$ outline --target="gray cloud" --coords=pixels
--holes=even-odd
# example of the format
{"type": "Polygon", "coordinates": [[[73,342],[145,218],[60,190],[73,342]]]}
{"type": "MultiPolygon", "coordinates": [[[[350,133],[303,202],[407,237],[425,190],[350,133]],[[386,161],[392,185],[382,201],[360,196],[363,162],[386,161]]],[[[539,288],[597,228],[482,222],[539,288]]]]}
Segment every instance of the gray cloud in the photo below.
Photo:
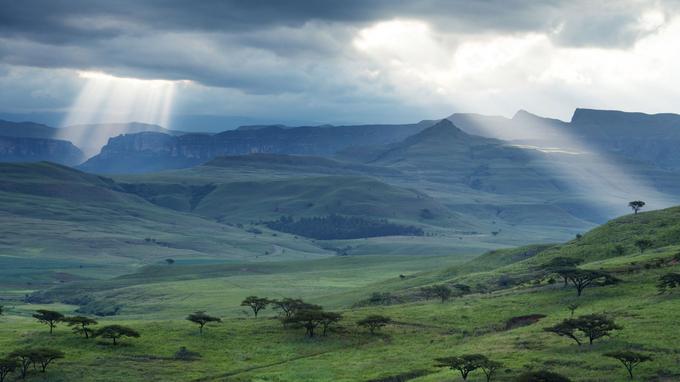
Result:
{"type": "MultiPolygon", "coordinates": [[[[640,15],[651,7],[669,14],[677,11],[677,1],[606,1],[460,0],[367,0],[321,1],[317,0],[269,1],[204,0],[195,2],[175,0],[150,0],[141,2],[132,0],[23,0],[19,1],[3,1],[0,16],[0,65],[58,70],[65,69],[99,71],[121,76],[157,79],[189,80],[211,87],[228,89],[220,93],[228,103],[241,105],[240,113],[256,112],[260,104],[286,113],[296,109],[310,113],[311,118],[319,118],[335,109],[334,119],[342,118],[340,107],[352,108],[351,113],[363,113],[373,119],[396,105],[417,115],[418,107],[403,108],[406,101],[391,93],[392,83],[365,75],[363,71],[373,68],[370,64],[361,64],[362,59],[352,47],[352,42],[359,30],[377,22],[395,19],[412,19],[426,21],[437,34],[456,41],[465,41],[466,37],[496,34],[513,35],[529,32],[545,33],[555,45],[570,46],[627,47],[654,30],[638,29],[640,15]]],[[[203,99],[213,107],[217,101],[194,94],[194,100],[203,99]]],[[[61,105],[67,101],[54,99],[49,105],[61,105]]],[[[17,85],[17,89],[27,89],[28,85],[17,85]]],[[[31,96],[27,100],[46,102],[31,96]]],[[[10,99],[10,93],[0,95],[10,99]]]]}

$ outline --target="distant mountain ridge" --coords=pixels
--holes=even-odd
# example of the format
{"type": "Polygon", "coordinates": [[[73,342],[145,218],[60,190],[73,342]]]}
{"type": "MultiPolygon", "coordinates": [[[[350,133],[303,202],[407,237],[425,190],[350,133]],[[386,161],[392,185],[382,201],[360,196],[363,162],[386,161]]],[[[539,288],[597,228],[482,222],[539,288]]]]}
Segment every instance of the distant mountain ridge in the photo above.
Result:
{"type": "Polygon", "coordinates": [[[241,155],[255,153],[330,156],[348,147],[363,145],[378,145],[396,142],[414,134],[432,125],[433,121],[424,121],[416,124],[394,125],[369,125],[284,128],[280,126],[269,126],[231,130],[212,135],[202,134],[187,134],[179,136],[148,132],[137,134],[128,134],[111,138],[100,154],[88,160],[80,168],[86,171],[108,173],[143,172],[190,167],[213,159],[220,156],[241,155]]]}

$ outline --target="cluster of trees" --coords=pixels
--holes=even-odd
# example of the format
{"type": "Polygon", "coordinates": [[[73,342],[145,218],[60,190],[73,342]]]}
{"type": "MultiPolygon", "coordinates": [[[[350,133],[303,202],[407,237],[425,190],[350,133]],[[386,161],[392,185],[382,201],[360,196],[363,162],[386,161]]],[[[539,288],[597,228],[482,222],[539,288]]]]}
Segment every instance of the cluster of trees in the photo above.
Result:
{"type": "Polygon", "coordinates": [[[424,232],[421,228],[391,223],[384,219],[372,219],[360,217],[347,217],[334,214],[322,217],[315,217],[295,219],[289,216],[283,216],[277,220],[264,223],[268,228],[279,231],[320,240],[327,240],[350,239],[387,236],[423,236],[424,232]]]}
{"type": "MultiPolygon", "coordinates": [[[[241,306],[248,306],[252,311],[254,316],[257,317],[258,313],[270,306],[279,312],[279,318],[285,327],[297,327],[305,329],[305,335],[309,337],[314,337],[319,329],[321,330],[321,335],[326,336],[329,330],[335,325],[342,320],[343,316],[339,313],[335,312],[325,311],[322,306],[305,302],[301,299],[297,298],[270,299],[256,296],[248,296],[242,301],[241,306]]],[[[381,328],[393,322],[389,317],[378,315],[371,315],[356,322],[358,326],[367,328],[372,335],[381,328]]]]}
{"type": "Polygon", "coordinates": [[[64,358],[65,354],[61,351],[56,349],[45,347],[35,347],[33,348],[23,348],[15,350],[5,357],[0,359],[0,382],[4,381],[8,374],[12,373],[18,370],[22,379],[25,379],[31,367],[36,370],[39,368],[41,373],[45,373],[49,365],[54,361],[58,359],[64,358]]]}
{"type": "Polygon", "coordinates": [[[73,332],[86,338],[99,337],[112,340],[113,345],[117,345],[117,340],[123,337],[130,337],[137,338],[141,336],[137,331],[128,327],[120,325],[111,325],[102,327],[95,330],[90,326],[98,325],[97,321],[91,318],[83,316],[65,316],[59,312],[49,310],[41,309],[36,311],[33,317],[39,322],[48,326],[50,334],[52,334],[58,323],[65,323],[72,328],[73,332]]]}
{"type": "MultiPolygon", "coordinates": [[[[471,373],[480,369],[483,373],[487,382],[491,382],[498,371],[503,367],[503,363],[490,359],[482,354],[466,354],[466,355],[438,358],[436,360],[438,367],[445,367],[459,372],[463,380],[466,381],[471,373]]],[[[625,368],[631,380],[635,377],[633,373],[635,367],[644,362],[652,360],[652,357],[646,354],[628,350],[605,353],[604,356],[618,360],[625,368]]],[[[527,372],[518,376],[514,381],[519,382],[569,382],[570,380],[566,377],[550,371],[537,371],[527,372]]]]}
{"type": "MultiPolygon", "coordinates": [[[[139,333],[131,328],[119,325],[111,325],[102,327],[95,330],[90,327],[99,324],[96,320],[83,316],[65,316],[59,312],[39,308],[32,316],[40,323],[48,326],[51,336],[59,323],[66,323],[75,334],[81,335],[87,339],[97,337],[111,339],[113,344],[117,345],[117,340],[123,337],[140,337],[139,333]]],[[[48,347],[26,347],[13,351],[3,358],[0,358],[0,382],[3,382],[8,375],[18,371],[21,378],[25,379],[30,369],[40,370],[40,372],[45,373],[49,365],[55,361],[65,357],[65,353],[61,350],[48,347]]],[[[0,316],[4,312],[0,306],[0,316]]]]}

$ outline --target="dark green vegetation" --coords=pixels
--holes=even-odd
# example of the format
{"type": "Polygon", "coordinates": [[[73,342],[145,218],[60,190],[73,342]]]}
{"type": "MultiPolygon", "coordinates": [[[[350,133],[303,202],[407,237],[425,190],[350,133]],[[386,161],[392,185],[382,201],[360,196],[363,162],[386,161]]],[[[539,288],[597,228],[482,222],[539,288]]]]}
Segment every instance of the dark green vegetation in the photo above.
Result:
{"type": "MultiPolygon", "coordinates": [[[[65,355],[46,370],[47,377],[58,380],[145,380],[210,381],[331,381],[408,380],[423,382],[450,380],[467,372],[467,381],[564,381],[625,380],[632,374],[642,380],[674,380],[679,378],[676,347],[680,334],[672,329],[680,312],[676,293],[658,294],[659,283],[680,271],[680,208],[625,215],[564,244],[531,246],[493,251],[463,263],[446,262],[447,257],[422,258],[367,256],[345,256],[306,261],[289,261],[225,264],[159,264],[110,280],[78,280],[32,295],[32,299],[50,299],[51,305],[41,306],[10,299],[0,320],[0,359],[23,349],[50,348],[65,355]],[[57,325],[52,335],[30,316],[37,309],[59,312],[68,317],[75,310],[116,305],[120,308],[115,316],[100,318],[91,326],[100,341],[68,334],[63,325],[57,325]],[[594,280],[579,297],[571,283],[566,287],[559,276],[563,269],[596,271],[618,281],[594,280]],[[204,308],[223,321],[201,336],[186,315],[204,308]],[[641,254],[634,242],[647,237],[654,245],[641,254]],[[560,325],[583,345],[553,334],[560,325]],[[444,301],[433,292],[448,289],[452,294],[444,301]],[[255,320],[251,303],[262,303],[255,320]],[[371,295],[378,293],[380,297],[373,306],[371,295]],[[82,305],[61,305],[60,300],[82,305]],[[436,301],[425,299],[430,292],[436,301]],[[123,335],[134,337],[117,341],[123,335]],[[576,306],[573,318],[570,306],[576,306]]],[[[37,373],[27,366],[27,378],[39,380],[40,363],[37,373]]],[[[20,366],[6,378],[20,377],[20,366]]],[[[63,322],[81,322],[73,317],[63,322]]]]}
{"type": "Polygon", "coordinates": [[[325,240],[350,239],[389,236],[423,236],[424,232],[421,228],[390,223],[384,219],[380,220],[357,217],[345,217],[338,215],[323,216],[325,217],[301,218],[297,221],[291,217],[282,217],[275,221],[264,223],[268,228],[279,231],[303,236],[316,239],[325,240]]]}

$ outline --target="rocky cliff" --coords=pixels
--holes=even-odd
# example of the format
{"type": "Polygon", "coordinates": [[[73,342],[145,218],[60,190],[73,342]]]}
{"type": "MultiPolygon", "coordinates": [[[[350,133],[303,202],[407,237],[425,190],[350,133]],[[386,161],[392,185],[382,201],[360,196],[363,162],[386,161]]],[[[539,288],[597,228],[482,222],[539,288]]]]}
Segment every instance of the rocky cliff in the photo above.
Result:
{"type": "Polygon", "coordinates": [[[84,158],[83,152],[71,143],[67,141],[43,138],[35,138],[0,136],[0,162],[25,162],[48,161],[68,165],[76,165],[82,162],[84,158]]]}

